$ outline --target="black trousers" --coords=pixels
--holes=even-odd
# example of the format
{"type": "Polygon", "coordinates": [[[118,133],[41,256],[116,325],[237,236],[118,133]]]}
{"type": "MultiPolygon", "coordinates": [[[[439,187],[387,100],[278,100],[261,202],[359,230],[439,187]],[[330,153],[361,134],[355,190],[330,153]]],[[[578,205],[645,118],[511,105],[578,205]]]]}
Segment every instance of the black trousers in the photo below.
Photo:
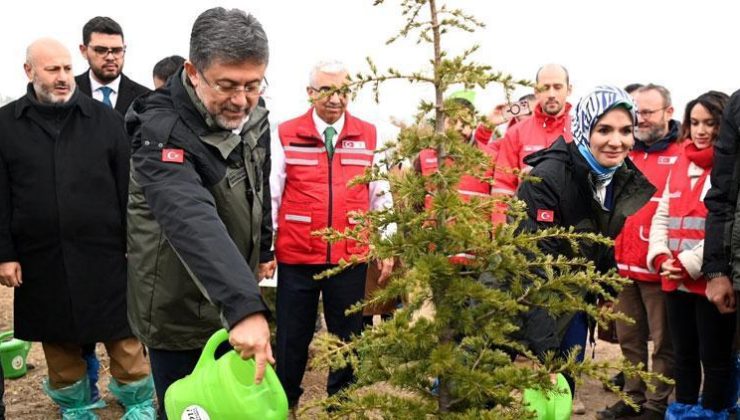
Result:
{"type": "Polygon", "coordinates": [[[180,379],[190,374],[195,367],[202,351],[202,349],[182,351],[177,351],[161,350],[149,348],[149,352],[152,374],[158,401],[158,418],[167,420],[165,412],[164,399],[165,393],[171,384],[180,379]]]}
{"type": "MultiPolygon", "coordinates": [[[[328,331],[341,339],[346,340],[362,331],[362,311],[346,316],[345,312],[349,307],[363,299],[367,265],[360,265],[346,270],[337,275],[321,280],[314,280],[313,276],[333,266],[330,265],[300,265],[278,264],[278,279],[276,313],[277,317],[276,371],[286,393],[291,407],[295,406],[303,392],[301,385],[308,357],[308,347],[313,337],[319,297],[322,293],[324,313],[328,331]]],[[[352,382],[354,378],[352,369],[348,367],[337,371],[330,371],[327,386],[327,394],[333,395],[352,382]]]]}
{"type": "Polygon", "coordinates": [[[666,301],[669,327],[675,354],[675,369],[674,367],[676,401],[685,404],[696,404],[702,384],[702,367],[704,376],[702,392],[702,407],[717,411],[728,408],[733,404],[730,393],[734,388],[734,368],[733,345],[736,321],[736,314],[720,314],[716,307],[703,296],[680,291],[667,293],[666,301]]]}

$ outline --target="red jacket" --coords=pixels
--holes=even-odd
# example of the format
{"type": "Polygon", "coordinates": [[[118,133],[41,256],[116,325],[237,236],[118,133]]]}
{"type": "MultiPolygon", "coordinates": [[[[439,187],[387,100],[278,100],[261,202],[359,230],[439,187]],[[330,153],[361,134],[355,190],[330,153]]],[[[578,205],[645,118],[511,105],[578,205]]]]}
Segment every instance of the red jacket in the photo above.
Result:
{"type": "MultiPolygon", "coordinates": [[[[679,254],[683,251],[691,251],[702,244],[705,237],[705,224],[708,211],[703,202],[703,193],[708,189],[706,184],[709,180],[711,168],[706,168],[696,181],[692,189],[690,178],[687,175],[689,169],[690,161],[686,156],[682,155],[672,171],[669,184],[668,235],[668,246],[674,258],[679,259],[679,254]]],[[[681,284],[690,292],[704,296],[706,287],[706,280],[702,274],[700,277],[681,283],[662,278],[662,289],[668,292],[677,290],[681,284]]]]}
{"type": "Polygon", "coordinates": [[[536,106],[532,117],[515,125],[509,129],[501,140],[495,142],[499,148],[496,163],[497,170],[494,176],[494,183],[492,191],[499,194],[514,195],[519,184],[519,178],[515,175],[503,172],[513,169],[521,170],[526,166],[523,162],[524,158],[532,153],[550,146],[562,135],[568,143],[572,140],[571,123],[569,113],[572,105],[566,103],[565,110],[561,115],[553,117],[543,112],[540,105],[536,106]]]}
{"type": "Polygon", "coordinates": [[[363,254],[368,250],[365,246],[360,246],[354,241],[341,241],[330,244],[319,237],[312,236],[311,232],[331,226],[340,231],[357,224],[348,212],[355,211],[365,212],[370,208],[368,184],[347,187],[350,180],[364,173],[365,169],[372,165],[376,144],[376,127],[346,113],[344,127],[337,140],[333,157],[330,162],[321,135],[317,132],[312,117],[312,109],[305,114],[278,126],[279,135],[285,154],[285,184],[278,216],[278,229],[275,246],[277,262],[291,264],[337,264],[340,259],[348,259],[350,255],[363,254]]]}
{"type": "Polygon", "coordinates": [[[658,273],[648,268],[646,260],[648,252],[650,228],[654,214],[663,191],[670,172],[678,160],[681,153],[681,146],[673,141],[662,151],[649,152],[642,150],[633,150],[630,154],[630,159],[637,167],[658,190],[650,201],[632,216],[628,217],[620,234],[615,240],[615,255],[620,275],[639,281],[660,282],[660,277],[658,273]]]}

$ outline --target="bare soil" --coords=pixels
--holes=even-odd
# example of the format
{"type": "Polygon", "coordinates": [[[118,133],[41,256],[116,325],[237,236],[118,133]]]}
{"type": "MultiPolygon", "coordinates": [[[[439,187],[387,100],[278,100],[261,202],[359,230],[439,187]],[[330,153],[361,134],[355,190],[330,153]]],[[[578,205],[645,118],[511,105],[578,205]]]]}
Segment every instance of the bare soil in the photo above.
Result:
{"type": "MultiPolygon", "coordinates": [[[[5,401],[7,408],[6,418],[10,420],[18,419],[41,420],[59,418],[58,410],[42,390],[41,384],[46,374],[45,361],[40,343],[34,343],[28,358],[28,363],[33,366],[23,378],[5,381],[5,401]]],[[[599,383],[587,379],[584,385],[578,389],[577,395],[584,403],[588,412],[584,415],[573,415],[575,420],[585,420],[594,419],[596,411],[616,401],[616,396],[604,391],[599,383]]],[[[103,346],[98,345],[97,352],[101,361],[100,384],[101,396],[108,406],[97,411],[102,420],[119,419],[124,412],[107,389],[109,380],[108,359],[103,346]]],[[[325,396],[326,371],[309,371],[305,374],[303,382],[304,394],[301,402],[308,402],[325,396]]],[[[0,332],[12,329],[12,312],[13,292],[8,288],[0,287],[0,332]]],[[[619,358],[620,352],[619,347],[599,340],[596,350],[596,358],[602,360],[619,358]]],[[[308,419],[313,417],[310,411],[301,417],[308,419]]],[[[590,347],[586,355],[592,354],[590,347]]]]}

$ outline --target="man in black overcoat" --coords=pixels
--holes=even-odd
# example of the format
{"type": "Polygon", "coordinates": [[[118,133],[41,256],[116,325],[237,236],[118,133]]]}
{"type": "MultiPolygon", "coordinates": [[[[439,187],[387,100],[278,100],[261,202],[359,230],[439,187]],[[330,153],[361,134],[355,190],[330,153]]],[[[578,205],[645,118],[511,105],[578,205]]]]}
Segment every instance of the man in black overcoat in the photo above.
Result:
{"type": "Polygon", "coordinates": [[[133,337],[126,317],[126,265],[125,212],[127,199],[129,144],[118,113],[80,93],[75,84],[69,51],[57,41],[48,38],[36,41],[28,47],[24,68],[30,81],[26,95],[0,109],[0,284],[14,288],[14,329],[16,338],[42,343],[48,369],[44,390],[62,409],[62,413],[86,411],[104,404],[92,401],[81,344],[103,342],[111,359],[111,392],[125,405],[153,413],[153,385],[141,343],[133,337]]]}

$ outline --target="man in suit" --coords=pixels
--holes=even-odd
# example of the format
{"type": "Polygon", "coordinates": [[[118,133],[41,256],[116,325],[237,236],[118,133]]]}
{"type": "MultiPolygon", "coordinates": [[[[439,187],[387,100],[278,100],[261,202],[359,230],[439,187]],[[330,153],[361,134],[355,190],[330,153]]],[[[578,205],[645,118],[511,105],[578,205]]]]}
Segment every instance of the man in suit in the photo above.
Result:
{"type": "Polygon", "coordinates": [[[138,96],[150,92],[150,89],[131,80],[122,73],[124,65],[126,48],[121,26],[111,18],[98,16],[91,19],[83,26],[83,44],[79,45],[80,52],[89,65],[89,70],[75,77],[77,85],[81,92],[113,108],[124,116],[129,106],[138,96]]]}
{"type": "MultiPolygon", "coordinates": [[[[76,76],[75,81],[80,92],[113,108],[124,117],[130,105],[138,96],[150,92],[149,89],[131,80],[122,73],[126,47],[121,26],[115,21],[108,17],[97,16],[89,20],[83,27],[83,44],[79,45],[80,52],[89,65],[88,71],[76,76]]],[[[94,344],[82,346],[85,359],[88,364],[88,371],[93,399],[98,399],[98,390],[97,386],[99,363],[96,357],[94,344]]]]}

